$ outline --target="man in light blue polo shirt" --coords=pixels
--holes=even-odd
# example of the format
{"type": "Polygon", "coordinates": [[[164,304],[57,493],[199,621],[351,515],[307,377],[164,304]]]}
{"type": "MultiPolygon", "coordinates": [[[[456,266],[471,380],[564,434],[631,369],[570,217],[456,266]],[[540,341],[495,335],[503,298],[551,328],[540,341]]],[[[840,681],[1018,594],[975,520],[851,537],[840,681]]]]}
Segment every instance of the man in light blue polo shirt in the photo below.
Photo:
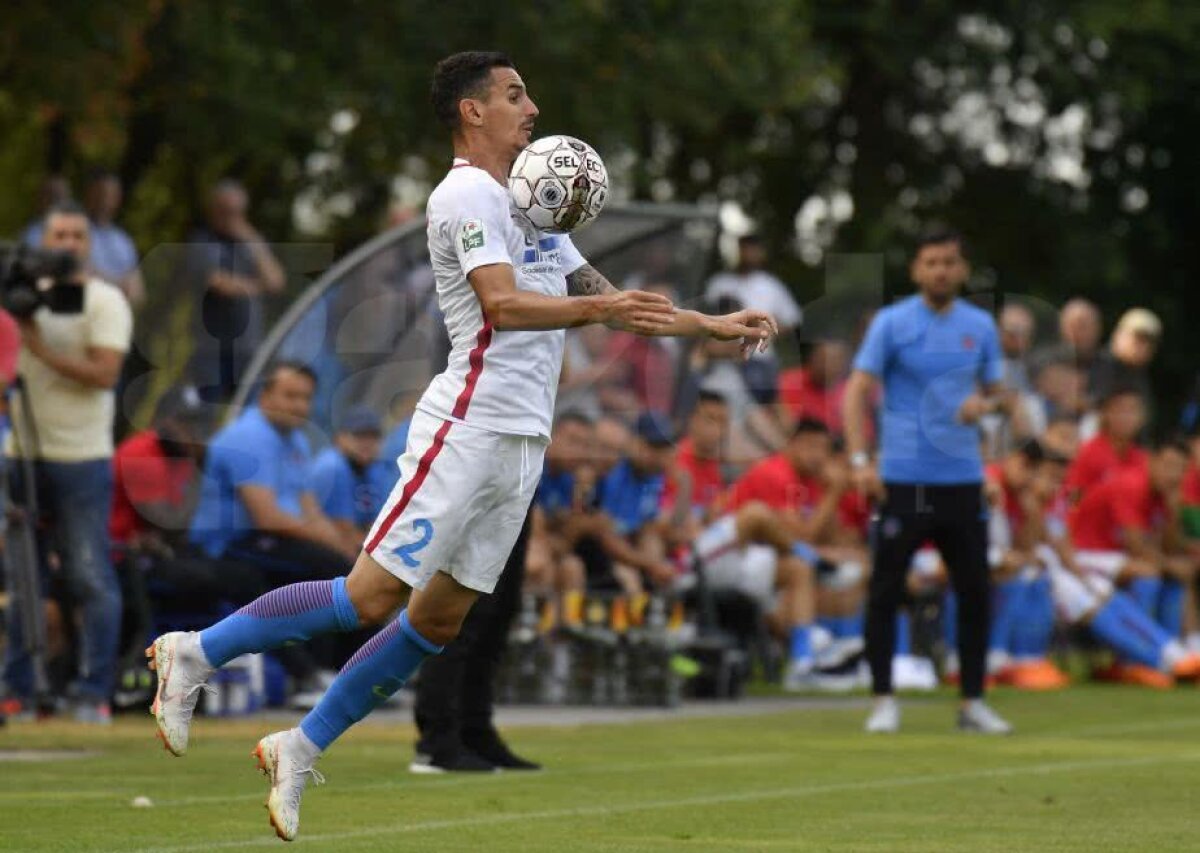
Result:
{"type": "Polygon", "coordinates": [[[307,421],[316,377],[306,365],[281,361],[267,372],[256,406],[248,409],[214,436],[207,451],[199,501],[189,533],[189,541],[209,556],[243,559],[258,565],[277,580],[333,578],[345,573],[351,566],[356,548],[345,541],[319,506],[308,485],[308,470],[312,455],[302,428],[307,421]]]}
{"type": "Polygon", "coordinates": [[[906,594],[906,576],[914,552],[928,540],[935,543],[950,573],[959,602],[958,627],[962,701],[958,721],[959,729],[997,734],[1008,733],[1012,728],[982,701],[990,593],[987,557],[987,512],[982,493],[983,470],[978,419],[1001,408],[1000,385],[1003,374],[1003,358],[994,321],[988,313],[957,297],[970,272],[960,235],[941,230],[919,240],[908,271],[919,292],[882,309],[875,317],[856,356],[844,403],[846,437],[857,487],[883,498],[873,528],[873,565],[867,612],[866,640],[876,704],[866,726],[869,732],[897,732],[901,716],[891,688],[896,614],[906,594]],[[864,426],[876,383],[883,384],[879,476],[871,465],[864,426]]]}
{"type": "Polygon", "coordinates": [[[398,478],[399,470],[394,459],[384,460],[380,454],[383,437],[382,420],[368,406],[356,405],[345,411],[338,420],[333,445],[324,449],[313,460],[309,468],[307,484],[322,510],[340,530],[346,542],[356,545],[362,542],[398,478]]]}

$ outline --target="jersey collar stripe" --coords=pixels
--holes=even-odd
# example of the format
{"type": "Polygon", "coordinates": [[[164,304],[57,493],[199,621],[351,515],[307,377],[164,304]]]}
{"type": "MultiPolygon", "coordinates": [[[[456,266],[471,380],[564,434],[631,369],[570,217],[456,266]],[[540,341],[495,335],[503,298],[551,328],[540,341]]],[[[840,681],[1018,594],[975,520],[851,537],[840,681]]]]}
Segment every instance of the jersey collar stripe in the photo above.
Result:
{"type": "Polygon", "coordinates": [[[476,345],[469,355],[469,368],[464,388],[457,399],[451,415],[459,419],[465,418],[476,386],[482,372],[484,355],[492,340],[493,328],[492,324],[485,318],[484,323],[477,336],[476,345]]]}
{"type": "Polygon", "coordinates": [[[446,435],[452,426],[452,422],[447,420],[437,431],[429,447],[422,456],[412,477],[405,486],[399,498],[388,513],[365,549],[368,554],[372,554],[406,508],[425,480],[434,461],[444,445],[446,435]]]}

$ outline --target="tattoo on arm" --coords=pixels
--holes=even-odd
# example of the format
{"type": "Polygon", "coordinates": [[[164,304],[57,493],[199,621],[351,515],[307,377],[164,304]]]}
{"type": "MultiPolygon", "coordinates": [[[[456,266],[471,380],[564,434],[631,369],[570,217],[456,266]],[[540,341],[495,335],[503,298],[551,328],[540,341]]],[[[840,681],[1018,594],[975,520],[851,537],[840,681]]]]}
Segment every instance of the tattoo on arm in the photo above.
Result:
{"type": "Polygon", "coordinates": [[[568,291],[568,296],[586,296],[599,295],[616,291],[615,287],[599,272],[589,264],[586,264],[566,276],[568,291]]]}

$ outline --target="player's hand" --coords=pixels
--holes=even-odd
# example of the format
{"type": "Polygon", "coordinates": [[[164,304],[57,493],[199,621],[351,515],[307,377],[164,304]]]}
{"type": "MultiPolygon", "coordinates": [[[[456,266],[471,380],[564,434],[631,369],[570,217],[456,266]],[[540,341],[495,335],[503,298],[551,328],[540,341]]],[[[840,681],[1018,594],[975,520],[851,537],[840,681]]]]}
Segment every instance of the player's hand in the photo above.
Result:
{"type": "Polygon", "coordinates": [[[1000,408],[996,400],[974,392],[963,403],[958,412],[958,420],[964,424],[976,424],[983,416],[997,412],[1000,408]]]}
{"type": "Polygon", "coordinates": [[[630,290],[608,295],[603,322],[611,328],[646,335],[652,335],[660,332],[674,322],[674,307],[670,299],[663,295],[644,291],[630,290]]]}
{"type": "Polygon", "coordinates": [[[746,309],[727,315],[706,317],[705,331],[709,337],[721,341],[741,340],[741,352],[744,358],[748,358],[754,351],[765,352],[774,338],[778,336],[778,326],[773,316],[766,312],[753,309],[746,309]]]}
{"type": "Polygon", "coordinates": [[[868,464],[851,468],[850,481],[856,492],[866,497],[874,496],[879,497],[882,493],[882,485],[879,480],[875,469],[873,465],[868,464]]]}
{"type": "Polygon", "coordinates": [[[846,465],[837,460],[832,460],[824,466],[823,476],[828,490],[835,494],[842,494],[850,485],[850,474],[846,465]]]}
{"type": "Polygon", "coordinates": [[[677,571],[674,565],[670,561],[663,561],[652,563],[646,572],[647,576],[651,580],[655,587],[666,587],[671,585],[677,578],[677,571]]]}

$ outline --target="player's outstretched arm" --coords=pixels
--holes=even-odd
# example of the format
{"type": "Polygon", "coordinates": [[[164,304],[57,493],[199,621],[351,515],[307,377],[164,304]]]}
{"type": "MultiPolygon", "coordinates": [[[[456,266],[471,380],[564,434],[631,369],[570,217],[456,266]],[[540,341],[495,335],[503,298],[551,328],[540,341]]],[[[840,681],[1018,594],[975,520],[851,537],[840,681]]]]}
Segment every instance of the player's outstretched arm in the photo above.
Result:
{"type": "MultiPolygon", "coordinates": [[[[742,340],[742,353],[748,355],[756,349],[764,351],[772,339],[778,335],[778,325],[770,314],[752,308],[726,315],[714,316],[691,310],[674,308],[672,322],[643,331],[609,323],[613,328],[622,328],[645,335],[687,337],[708,337],[725,341],[742,340]]],[[[638,292],[619,290],[591,265],[586,264],[567,276],[568,291],[571,296],[580,298],[638,292]]]]}
{"type": "Polygon", "coordinates": [[[658,329],[673,323],[674,309],[669,299],[662,295],[636,291],[596,294],[583,298],[563,298],[517,289],[512,266],[500,263],[477,267],[467,276],[480,302],[486,317],[497,331],[562,329],[597,323],[619,326],[641,334],[656,334],[658,329]]]}

